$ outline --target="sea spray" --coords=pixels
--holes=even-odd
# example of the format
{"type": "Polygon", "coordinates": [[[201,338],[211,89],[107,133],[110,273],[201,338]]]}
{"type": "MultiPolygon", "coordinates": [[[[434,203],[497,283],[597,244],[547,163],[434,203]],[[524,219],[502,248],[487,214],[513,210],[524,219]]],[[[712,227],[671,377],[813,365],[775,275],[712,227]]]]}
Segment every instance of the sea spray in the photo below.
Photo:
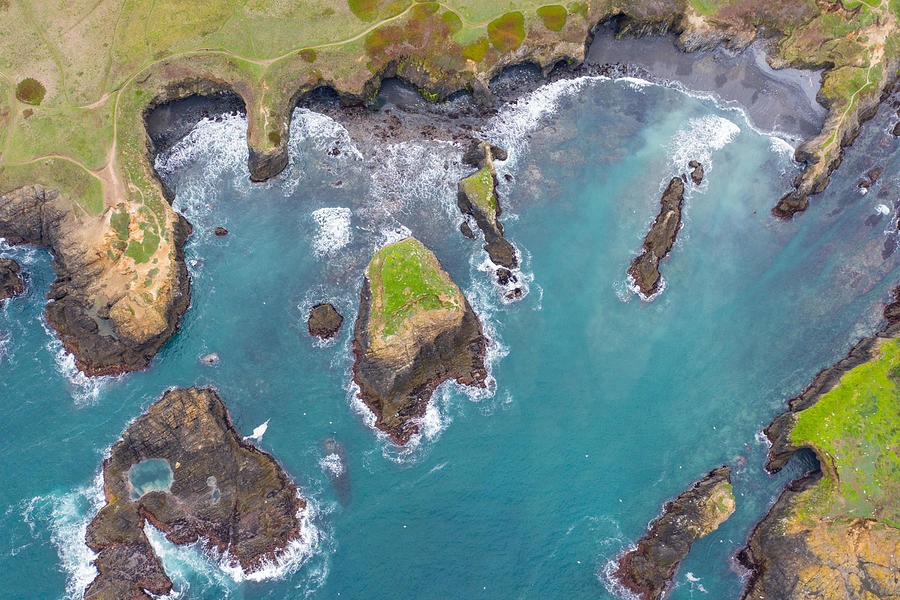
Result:
{"type": "Polygon", "coordinates": [[[316,256],[332,256],[351,242],[351,209],[342,207],[325,207],[313,211],[311,216],[318,228],[312,243],[313,249],[316,256]]]}
{"type": "Polygon", "coordinates": [[[82,600],[85,590],[97,575],[97,570],[93,563],[97,556],[85,543],[85,535],[88,524],[105,503],[102,472],[98,472],[91,484],[68,492],[55,492],[48,495],[33,498],[26,504],[22,513],[24,521],[29,525],[33,535],[39,537],[39,530],[50,530],[50,540],[56,548],[61,566],[67,577],[64,600],[82,600]]]}

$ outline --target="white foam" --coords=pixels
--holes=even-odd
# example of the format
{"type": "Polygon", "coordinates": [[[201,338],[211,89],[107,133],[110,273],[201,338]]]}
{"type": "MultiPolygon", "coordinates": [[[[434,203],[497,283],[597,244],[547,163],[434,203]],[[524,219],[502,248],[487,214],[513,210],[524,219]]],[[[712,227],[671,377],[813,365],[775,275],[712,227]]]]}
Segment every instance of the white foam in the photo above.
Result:
{"type": "Polygon", "coordinates": [[[882,215],[887,215],[891,213],[890,209],[887,205],[883,204],[878,204],[875,208],[875,212],[882,215]]]}
{"type": "MultiPolygon", "coordinates": [[[[622,585],[620,581],[615,576],[618,566],[619,555],[607,561],[604,565],[600,579],[609,594],[625,600],[640,600],[640,597],[622,585]]],[[[633,544],[623,550],[622,554],[632,551],[636,549],[636,545],[633,544]]]]}
{"type": "Polygon", "coordinates": [[[340,456],[334,452],[321,458],[319,462],[320,467],[334,478],[339,477],[346,471],[340,456]]]}
{"type": "Polygon", "coordinates": [[[401,224],[398,224],[393,227],[387,227],[379,231],[379,247],[383,247],[390,244],[400,241],[412,235],[411,230],[401,224]]]}
{"type": "Polygon", "coordinates": [[[254,441],[258,443],[261,442],[263,436],[267,430],[269,422],[269,418],[265,422],[255,428],[254,429],[251,435],[245,437],[244,440],[250,440],[254,441]]]}
{"type": "Polygon", "coordinates": [[[351,209],[342,207],[326,207],[313,211],[312,216],[318,227],[315,237],[312,242],[314,251],[317,256],[326,256],[333,255],[339,250],[349,244],[351,240],[351,209]]]}
{"type": "Polygon", "coordinates": [[[685,576],[688,581],[693,583],[694,582],[699,582],[700,578],[695,576],[692,572],[686,572],[685,576]]]}
{"type": "Polygon", "coordinates": [[[518,99],[516,103],[504,105],[480,133],[480,137],[507,150],[508,158],[502,166],[498,165],[498,170],[508,170],[515,166],[519,157],[527,149],[528,137],[556,112],[561,101],[577,93],[590,83],[609,79],[601,76],[583,76],[570,79],[562,79],[546,84],[518,99]]]}
{"type": "Polygon", "coordinates": [[[82,407],[95,404],[105,386],[118,378],[114,376],[101,376],[89,377],[77,368],[74,355],[66,351],[53,329],[47,324],[45,316],[41,314],[40,322],[49,339],[45,346],[53,356],[57,371],[67,380],[69,390],[76,406],[82,407]]]}
{"type": "Polygon", "coordinates": [[[97,556],[84,542],[87,527],[93,517],[105,503],[102,475],[99,471],[91,485],[78,488],[70,492],[36,497],[27,502],[23,511],[23,518],[35,535],[38,529],[47,529],[50,533],[50,538],[57,550],[60,562],[67,578],[64,599],[69,600],[82,600],[86,588],[97,575],[97,571],[93,563],[97,556]]]}
{"type": "Polygon", "coordinates": [[[775,153],[792,159],[795,153],[795,147],[786,140],[773,134],[770,138],[770,150],[775,153]]]}
{"type": "Polygon", "coordinates": [[[340,150],[338,157],[348,154],[358,160],[363,160],[363,156],[353,142],[346,128],[329,116],[305,108],[299,107],[293,111],[290,126],[290,139],[289,148],[295,151],[292,155],[300,155],[301,145],[311,143],[312,147],[321,152],[326,152],[336,147],[340,150]]]}
{"type": "Polygon", "coordinates": [[[677,173],[686,169],[689,161],[696,160],[702,164],[707,172],[712,168],[712,153],[720,150],[735,139],[741,130],[735,123],[721,116],[712,114],[689,120],[687,126],[676,133],[669,145],[669,154],[672,167],[677,173]]]}
{"type": "Polygon", "coordinates": [[[620,77],[613,80],[623,84],[633,90],[640,91],[649,86],[654,84],[652,82],[644,79],[633,77],[620,77]]]}

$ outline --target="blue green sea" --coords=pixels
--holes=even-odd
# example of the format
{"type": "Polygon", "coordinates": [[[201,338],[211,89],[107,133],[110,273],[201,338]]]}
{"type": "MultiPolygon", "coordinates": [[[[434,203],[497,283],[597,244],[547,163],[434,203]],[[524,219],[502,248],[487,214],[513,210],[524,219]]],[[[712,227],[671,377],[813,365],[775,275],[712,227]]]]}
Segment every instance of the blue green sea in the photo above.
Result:
{"type": "Polygon", "coordinates": [[[731,464],[738,511],[719,530],[697,542],[678,573],[673,599],[736,600],[746,577],[732,558],[785,483],[811,467],[801,458],[773,478],[762,469],[767,448],[759,432],[818,371],[843,356],[855,341],[879,329],[882,307],[900,278],[900,253],[894,253],[900,159],[887,108],[866,125],[824,194],[792,222],[777,222],[768,211],[799,170],[791,158],[794,141],[760,130],[735,106],[636,79],[576,78],[550,82],[499,108],[474,132],[509,150],[509,160],[497,163],[506,237],[519,249],[527,295],[508,303],[494,284],[480,244],[460,235],[455,182],[466,173],[459,144],[423,139],[359,145],[337,118],[299,107],[292,118],[289,168],[264,185],[248,182],[244,116],[206,119],[156,162],[160,174],[176,193],[174,205],[195,227],[186,248],[193,298],[179,329],[145,372],[89,380],[77,372],[41,316],[53,274],[47,250],[0,244],[0,254],[20,260],[28,276],[27,291],[0,308],[0,437],[0,563],[6,599],[79,599],[94,575],[93,555],[83,542],[84,528],[101,504],[100,463],[128,424],[171,386],[215,385],[238,429],[278,459],[308,499],[302,540],[281,561],[253,574],[229,568],[197,546],[174,547],[148,524],[147,532],[175,586],[170,598],[253,600],[291,598],[617,598],[606,573],[610,561],[639,538],[665,502],[718,464],[731,464]],[[364,268],[378,246],[412,233],[432,249],[475,307],[489,337],[490,386],[478,392],[447,384],[436,392],[417,439],[401,450],[377,432],[350,382],[350,344],[364,268]],[[627,288],[626,271],[658,209],[661,190],[695,158],[707,168],[703,185],[688,188],[682,231],[662,270],[666,288],[652,302],[643,302],[627,288]],[[306,312],[322,300],[332,302],[347,319],[336,339],[324,344],[306,334],[306,312]],[[877,163],[887,175],[864,196],[855,188],[859,175],[877,163]],[[221,360],[213,367],[199,360],[213,351],[221,360]],[[213,236],[215,226],[227,226],[228,237],[213,236]]]}

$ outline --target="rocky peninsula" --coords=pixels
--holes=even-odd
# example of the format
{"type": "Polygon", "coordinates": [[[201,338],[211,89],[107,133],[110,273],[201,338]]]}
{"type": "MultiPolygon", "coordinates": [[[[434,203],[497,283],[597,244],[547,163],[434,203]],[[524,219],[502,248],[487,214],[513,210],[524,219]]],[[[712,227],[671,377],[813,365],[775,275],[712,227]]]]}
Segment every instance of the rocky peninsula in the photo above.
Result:
{"type": "Polygon", "coordinates": [[[460,290],[441,266],[434,254],[413,237],[383,247],[374,255],[366,270],[361,293],[359,313],[354,330],[353,350],[355,358],[353,374],[361,398],[376,416],[376,427],[388,434],[395,443],[403,445],[419,430],[416,420],[424,414],[429,400],[437,386],[450,378],[464,385],[483,387],[487,376],[484,361],[487,343],[477,316],[460,290]]]}
{"type": "Polygon", "coordinates": [[[0,258],[0,302],[6,299],[21,293],[24,291],[24,281],[20,273],[21,269],[20,265],[14,260],[5,258],[0,258]]]}
{"type": "Polygon", "coordinates": [[[731,470],[725,465],[710,472],[691,487],[664,506],[661,516],[650,523],[647,533],[637,545],[619,558],[614,576],[618,583],[641,600],[661,600],[669,589],[680,562],[685,558],[694,542],[714,531],[735,511],[735,500],[730,482],[731,470]]]}
{"type": "Polygon", "coordinates": [[[884,313],[888,323],[881,332],[856,344],[844,359],[819,373],[803,392],[789,401],[788,411],[778,416],[764,431],[771,442],[767,468],[778,472],[796,452],[806,448],[814,453],[820,468],[791,483],[751,534],[738,559],[752,572],[742,598],[789,600],[814,597],[841,598],[894,598],[900,596],[900,504],[897,500],[900,438],[900,301],[887,304],[884,313]]]}
{"type": "Polygon", "coordinates": [[[309,313],[307,323],[308,330],[311,336],[318,337],[323,340],[332,338],[340,329],[344,319],[334,306],[328,303],[321,303],[312,307],[309,313]]]}
{"type": "Polygon", "coordinates": [[[212,388],[170,389],[124,432],[121,440],[113,445],[102,469],[106,503],[87,527],[85,541],[98,555],[95,563],[99,573],[85,591],[85,600],[144,599],[171,591],[172,584],[143,532],[148,521],[176,545],[201,541],[205,547],[226,554],[226,559],[248,571],[276,558],[281,550],[301,535],[299,511],[306,505],[296,488],[273,457],[244,440],[232,424],[225,406],[212,388]],[[137,486],[133,471],[150,461],[163,461],[169,473],[168,481],[137,486]]]}

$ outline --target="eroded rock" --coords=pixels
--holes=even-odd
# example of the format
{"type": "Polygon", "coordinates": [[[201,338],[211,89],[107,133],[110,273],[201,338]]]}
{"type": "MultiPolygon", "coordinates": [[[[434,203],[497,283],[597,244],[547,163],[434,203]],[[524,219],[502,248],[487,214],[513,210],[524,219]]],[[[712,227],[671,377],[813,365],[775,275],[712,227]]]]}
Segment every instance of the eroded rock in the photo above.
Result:
{"type": "Polygon", "coordinates": [[[362,289],[359,312],[354,331],[354,378],[360,389],[360,396],[376,416],[376,426],[387,434],[398,444],[405,444],[418,430],[417,418],[421,417],[435,388],[449,378],[470,386],[483,387],[487,376],[484,361],[487,342],[477,317],[465,297],[431,252],[415,238],[407,238],[379,249],[368,265],[362,289]]]}
{"type": "Polygon", "coordinates": [[[0,302],[15,295],[22,293],[24,290],[24,281],[20,273],[21,269],[20,265],[14,260],[5,258],[0,258],[0,302]]]}
{"type": "Polygon", "coordinates": [[[328,339],[334,336],[341,328],[343,321],[343,316],[338,312],[334,306],[328,303],[314,305],[310,311],[307,324],[310,335],[318,337],[322,339],[328,339]]]}
{"type": "Polygon", "coordinates": [[[734,512],[735,502],[730,481],[730,467],[722,466],[710,472],[690,488],[664,506],[662,515],[650,523],[647,533],[638,543],[636,548],[624,554],[618,561],[615,577],[619,583],[642,600],[659,600],[665,596],[671,584],[680,562],[685,558],[694,542],[715,530],[734,512]]]}
{"type": "MultiPolygon", "coordinates": [[[[47,190],[40,186],[28,186],[0,195],[0,236],[13,244],[27,243],[49,247],[54,256],[53,267],[57,276],[47,295],[46,321],[57,333],[65,348],[74,355],[77,367],[88,375],[114,374],[146,368],[152,357],[176,331],[179,319],[190,303],[189,276],[184,261],[183,246],[191,232],[191,224],[172,210],[165,211],[171,239],[159,239],[155,255],[164,259],[155,266],[147,256],[143,264],[112,250],[121,242],[110,222],[111,208],[98,217],[85,216],[54,190],[47,190]]],[[[128,214],[124,212],[123,235],[128,238],[128,214]]]]}
{"type": "Polygon", "coordinates": [[[245,441],[233,427],[225,406],[212,388],[170,389],[124,432],[120,441],[113,445],[103,467],[104,491],[107,502],[87,527],[85,541],[98,555],[95,564],[100,572],[85,592],[85,600],[130,599],[149,599],[147,592],[164,595],[172,586],[142,529],[148,520],[176,545],[200,541],[207,547],[228,555],[227,559],[248,571],[258,567],[265,561],[272,561],[292,541],[300,537],[300,510],[306,505],[294,485],[272,456],[245,441]],[[133,466],[152,459],[163,459],[172,473],[168,489],[156,489],[139,496],[129,477],[133,466]]]}
{"type": "Polygon", "coordinates": [[[696,185],[701,185],[704,175],[704,169],[701,163],[695,160],[690,160],[688,165],[691,170],[690,175],[692,182],[696,185]]]}
{"type": "Polygon", "coordinates": [[[485,239],[485,249],[495,264],[508,269],[514,269],[518,265],[515,248],[504,238],[502,226],[498,219],[502,211],[496,189],[497,183],[493,160],[505,160],[507,155],[505,151],[487,143],[477,141],[464,153],[463,162],[478,169],[475,173],[461,180],[458,185],[457,203],[462,213],[473,216],[485,239]]]}
{"type": "Polygon", "coordinates": [[[684,199],[684,181],[678,177],[673,177],[662,195],[660,211],[644,239],[642,253],[633,260],[629,270],[629,274],[643,297],[648,298],[658,291],[661,280],[661,275],[659,269],[659,263],[671,250],[675,243],[682,220],[682,211],[684,199]]]}

